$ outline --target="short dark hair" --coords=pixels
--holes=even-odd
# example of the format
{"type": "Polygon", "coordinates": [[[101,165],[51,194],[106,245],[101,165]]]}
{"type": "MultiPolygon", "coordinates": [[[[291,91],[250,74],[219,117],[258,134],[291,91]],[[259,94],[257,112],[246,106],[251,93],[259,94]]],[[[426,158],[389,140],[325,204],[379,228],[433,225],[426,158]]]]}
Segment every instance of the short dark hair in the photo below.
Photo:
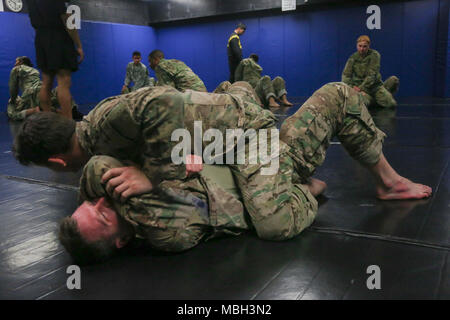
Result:
{"type": "Polygon", "coordinates": [[[30,58],[26,56],[22,56],[17,58],[21,63],[30,67],[33,67],[33,65],[30,58]]]}
{"type": "Polygon", "coordinates": [[[255,61],[256,62],[260,61],[259,60],[259,56],[256,54],[252,53],[249,57],[255,61]]]}
{"type": "Polygon", "coordinates": [[[149,55],[149,58],[152,59],[162,59],[164,58],[164,54],[161,50],[157,49],[153,50],[149,55]]]}
{"type": "Polygon", "coordinates": [[[59,239],[63,246],[69,253],[75,262],[80,265],[85,265],[103,262],[112,256],[117,250],[115,246],[114,241],[110,238],[93,242],[86,241],[82,236],[79,230],[76,220],[71,217],[66,217],[60,222],[59,239]]]}
{"type": "Polygon", "coordinates": [[[239,24],[238,22],[237,28],[239,28],[245,30],[246,30],[247,27],[246,26],[244,23],[240,22],[239,24]]]}
{"type": "Polygon", "coordinates": [[[137,56],[141,56],[141,53],[138,51],[134,51],[132,55],[132,57],[137,56]]]}
{"type": "Polygon", "coordinates": [[[32,163],[40,165],[46,164],[48,159],[53,155],[66,153],[70,150],[71,144],[71,139],[75,131],[76,125],[75,121],[52,112],[42,112],[31,115],[25,119],[19,129],[14,141],[13,150],[14,157],[23,165],[28,165],[32,163]]]}

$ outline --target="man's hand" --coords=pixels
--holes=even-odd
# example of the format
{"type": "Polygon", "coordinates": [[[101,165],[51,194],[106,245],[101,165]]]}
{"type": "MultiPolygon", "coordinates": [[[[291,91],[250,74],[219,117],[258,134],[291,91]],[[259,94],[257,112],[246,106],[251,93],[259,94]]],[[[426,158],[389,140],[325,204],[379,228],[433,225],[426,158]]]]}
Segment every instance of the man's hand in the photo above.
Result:
{"type": "Polygon", "coordinates": [[[195,155],[187,155],[186,160],[186,173],[188,176],[194,173],[200,172],[203,168],[202,159],[202,157],[195,155]]]}
{"type": "Polygon", "coordinates": [[[359,92],[362,90],[358,87],[356,86],[355,86],[354,85],[353,89],[359,92]]]}
{"type": "Polygon", "coordinates": [[[122,202],[126,201],[130,197],[150,192],[153,188],[152,184],[145,174],[142,171],[135,167],[128,167],[114,168],[107,171],[102,177],[102,183],[106,183],[106,192],[115,199],[122,202]]]}
{"type": "Polygon", "coordinates": [[[79,54],[79,59],[78,63],[81,64],[84,59],[84,52],[82,48],[83,47],[79,47],[76,49],[78,56],[79,54]]]}

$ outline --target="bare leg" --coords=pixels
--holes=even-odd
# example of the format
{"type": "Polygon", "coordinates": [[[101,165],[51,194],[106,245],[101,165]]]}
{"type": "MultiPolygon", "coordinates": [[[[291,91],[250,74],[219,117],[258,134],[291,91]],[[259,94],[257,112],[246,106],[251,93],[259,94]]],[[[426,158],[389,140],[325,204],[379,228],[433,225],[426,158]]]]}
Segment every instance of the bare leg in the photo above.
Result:
{"type": "Polygon", "coordinates": [[[280,99],[280,100],[282,103],[283,104],[287,106],[292,106],[294,105],[287,100],[287,96],[285,93],[280,99]]]}
{"type": "Polygon", "coordinates": [[[61,112],[63,116],[72,119],[72,97],[70,92],[71,82],[71,72],[68,70],[61,70],[57,72],[58,90],[58,100],[62,110],[61,112]]]}
{"type": "Polygon", "coordinates": [[[322,193],[327,187],[327,186],[325,182],[318,179],[312,178],[310,178],[308,183],[307,185],[312,195],[316,197],[322,193]]]}
{"type": "Polygon", "coordinates": [[[50,112],[51,110],[51,92],[53,84],[54,76],[54,75],[43,72],[42,75],[42,85],[39,94],[40,107],[41,107],[43,111],[50,112]]]}
{"type": "Polygon", "coordinates": [[[281,106],[277,103],[276,102],[274,98],[274,97],[271,96],[269,99],[269,107],[273,107],[277,108],[281,106]]]}
{"type": "Polygon", "coordinates": [[[373,166],[368,168],[375,177],[376,181],[377,198],[384,200],[389,200],[416,199],[420,199],[428,197],[432,195],[432,189],[429,187],[421,184],[415,183],[399,175],[390,165],[382,153],[378,162],[373,166]]]}

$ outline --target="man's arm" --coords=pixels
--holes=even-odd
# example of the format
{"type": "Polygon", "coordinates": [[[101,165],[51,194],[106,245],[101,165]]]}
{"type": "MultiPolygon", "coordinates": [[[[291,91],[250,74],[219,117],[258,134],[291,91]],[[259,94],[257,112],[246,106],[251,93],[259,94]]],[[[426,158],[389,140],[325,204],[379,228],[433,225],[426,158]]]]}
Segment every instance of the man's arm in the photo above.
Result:
{"type": "MultiPolygon", "coordinates": [[[[208,221],[207,204],[206,199],[201,199],[187,192],[176,193],[169,188],[169,192],[146,192],[137,197],[131,197],[125,202],[118,202],[109,190],[107,183],[102,182],[102,176],[113,170],[123,169],[124,164],[113,158],[106,156],[96,156],[91,158],[85,167],[80,182],[80,203],[86,200],[92,200],[107,196],[113,207],[118,214],[136,227],[138,226],[138,235],[145,238],[151,246],[157,249],[170,252],[177,252],[189,249],[197,245],[203,237],[207,228],[208,221]]],[[[137,176],[133,174],[129,179],[138,181],[137,176]]],[[[176,188],[181,182],[173,184],[176,188]]],[[[140,174],[136,167],[135,174],[140,174]]],[[[198,188],[202,187],[198,181],[198,188]]],[[[141,178],[146,176],[141,174],[141,178]]]]}
{"type": "Polygon", "coordinates": [[[77,52],[80,57],[78,63],[81,63],[84,59],[84,52],[82,46],[82,45],[77,29],[69,29],[68,26],[67,21],[70,16],[70,15],[66,13],[61,15],[61,18],[67,31],[69,35],[72,39],[76,47],[77,52]]]}
{"type": "Polygon", "coordinates": [[[163,180],[182,179],[186,178],[186,168],[184,163],[178,165],[174,164],[171,157],[173,148],[180,143],[177,141],[172,141],[172,135],[176,129],[185,129],[184,118],[184,104],[183,95],[178,91],[168,88],[165,92],[150,101],[147,105],[143,107],[141,112],[142,122],[141,126],[144,143],[144,149],[142,169],[155,187],[163,180]]]}
{"type": "Polygon", "coordinates": [[[122,91],[128,87],[132,80],[131,77],[131,67],[132,67],[129,63],[126,68],[126,74],[123,87],[122,86],[122,91]]]}
{"type": "Polygon", "coordinates": [[[380,56],[378,53],[374,52],[371,56],[369,62],[367,74],[362,84],[359,86],[361,90],[365,92],[369,92],[370,88],[373,86],[377,79],[377,77],[380,71],[380,56]]]}
{"type": "Polygon", "coordinates": [[[145,68],[146,72],[146,76],[144,82],[144,86],[150,86],[150,83],[149,72],[146,66],[145,68]]]}
{"type": "Polygon", "coordinates": [[[15,103],[19,92],[19,86],[18,69],[19,68],[15,67],[11,70],[9,81],[9,91],[12,104],[13,103],[15,103]]]}
{"type": "Polygon", "coordinates": [[[343,82],[350,86],[353,86],[352,80],[353,70],[353,65],[354,61],[352,57],[350,57],[346,63],[345,67],[342,74],[342,82],[343,82]]]}

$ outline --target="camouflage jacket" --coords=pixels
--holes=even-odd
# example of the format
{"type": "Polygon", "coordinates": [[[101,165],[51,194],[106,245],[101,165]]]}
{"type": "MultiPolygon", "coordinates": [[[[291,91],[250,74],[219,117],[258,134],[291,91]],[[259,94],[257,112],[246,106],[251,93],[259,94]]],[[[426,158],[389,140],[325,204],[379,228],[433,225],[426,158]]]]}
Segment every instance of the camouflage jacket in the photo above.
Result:
{"type": "Polygon", "coordinates": [[[177,165],[172,162],[172,150],[180,141],[171,141],[172,133],[177,129],[187,129],[193,142],[195,136],[194,129],[194,121],[202,121],[203,132],[210,128],[218,129],[225,136],[226,130],[235,128],[250,129],[270,128],[275,126],[276,118],[270,111],[262,109],[256,102],[242,94],[217,94],[200,92],[188,90],[184,94],[169,86],[145,87],[132,93],[108,98],[99,103],[82,121],[77,123],[76,132],[82,148],[90,155],[108,155],[121,160],[130,160],[138,164],[155,186],[160,180],[182,179],[186,177],[184,163],[177,165]]]}
{"type": "Polygon", "coordinates": [[[129,86],[132,81],[135,84],[132,88],[133,91],[150,85],[149,73],[147,68],[144,64],[140,63],[137,65],[134,64],[134,62],[130,62],[127,66],[126,71],[126,75],[124,83],[125,86],[129,86]]]}
{"type": "Polygon", "coordinates": [[[155,84],[159,86],[168,85],[173,87],[178,90],[183,92],[188,89],[195,90],[195,91],[208,92],[202,80],[183,62],[179,60],[173,59],[168,60],[164,59],[161,59],[155,69],[155,73],[157,78],[157,84],[155,84]]]}
{"type": "Polygon", "coordinates": [[[9,88],[11,100],[8,101],[7,112],[9,118],[18,121],[23,120],[26,116],[27,109],[39,106],[39,101],[38,96],[41,86],[40,74],[37,69],[24,65],[15,66],[11,71],[9,81],[9,88]],[[22,91],[22,95],[19,97],[19,91],[22,91]]]}
{"type": "Polygon", "coordinates": [[[101,177],[108,170],[115,167],[121,167],[126,165],[113,158],[102,156],[92,157],[85,167],[80,182],[79,202],[106,197],[110,201],[116,211],[133,226],[137,237],[145,239],[152,246],[163,251],[182,251],[193,247],[201,240],[212,238],[224,234],[237,235],[249,228],[244,216],[244,208],[237,195],[227,189],[234,184],[229,168],[221,166],[211,166],[205,165],[203,170],[196,176],[185,180],[178,180],[162,181],[158,188],[149,193],[130,198],[124,203],[118,202],[108,195],[104,184],[101,183],[101,177]],[[223,186],[216,182],[222,180],[223,186]]]}
{"type": "Polygon", "coordinates": [[[34,89],[36,87],[41,85],[40,74],[38,70],[34,68],[30,67],[26,65],[21,65],[14,67],[11,71],[9,80],[9,84],[10,98],[15,99],[19,94],[19,90],[22,90],[22,95],[26,95],[27,92],[34,89]]]}
{"type": "Polygon", "coordinates": [[[369,49],[367,54],[364,58],[356,51],[348,60],[342,74],[342,81],[352,87],[357,86],[365,92],[370,92],[382,85],[380,70],[380,55],[375,49],[369,49]]]}
{"type": "Polygon", "coordinates": [[[244,81],[248,82],[254,87],[256,87],[258,80],[261,78],[261,74],[263,70],[261,66],[254,61],[254,60],[250,58],[246,58],[241,61],[236,69],[235,74],[235,81],[244,81]]]}

